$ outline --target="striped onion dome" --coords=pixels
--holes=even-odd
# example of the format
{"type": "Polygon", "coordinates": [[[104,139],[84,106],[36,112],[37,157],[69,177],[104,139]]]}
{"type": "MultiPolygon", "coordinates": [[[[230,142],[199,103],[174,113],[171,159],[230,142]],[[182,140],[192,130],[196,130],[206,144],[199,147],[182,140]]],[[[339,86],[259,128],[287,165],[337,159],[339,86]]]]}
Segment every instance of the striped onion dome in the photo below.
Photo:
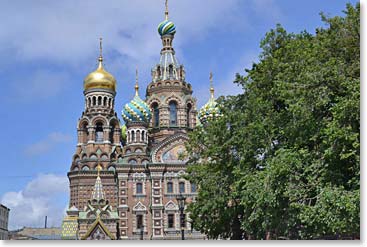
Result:
{"type": "Polygon", "coordinates": [[[221,116],[223,116],[222,115],[217,104],[217,103],[214,98],[210,98],[210,100],[199,110],[198,117],[200,121],[200,123],[204,124],[217,118],[221,116]]]}
{"type": "Polygon", "coordinates": [[[158,31],[161,36],[169,34],[174,35],[176,31],[176,27],[175,27],[174,23],[168,20],[166,20],[162,22],[158,25],[158,31]]]}
{"type": "Polygon", "coordinates": [[[148,105],[147,105],[145,101],[144,101],[136,94],[132,101],[126,104],[124,107],[122,111],[122,116],[125,122],[134,121],[140,121],[149,122],[151,118],[151,112],[148,105]]]}
{"type": "Polygon", "coordinates": [[[212,78],[213,80],[213,75],[211,71],[210,76],[210,85],[211,83],[210,90],[210,98],[208,102],[199,110],[198,117],[200,121],[201,124],[206,124],[207,122],[215,119],[222,116],[222,115],[216,101],[214,97],[214,92],[213,83],[212,78]]]}

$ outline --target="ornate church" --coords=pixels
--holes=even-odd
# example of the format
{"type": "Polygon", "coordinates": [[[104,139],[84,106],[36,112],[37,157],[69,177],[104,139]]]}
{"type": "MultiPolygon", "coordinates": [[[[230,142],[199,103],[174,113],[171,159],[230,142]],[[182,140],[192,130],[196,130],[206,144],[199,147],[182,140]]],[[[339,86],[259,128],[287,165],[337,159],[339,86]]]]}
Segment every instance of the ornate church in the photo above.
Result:
{"type": "Polygon", "coordinates": [[[185,152],[185,145],[188,141],[188,133],[199,124],[203,124],[220,115],[215,99],[211,76],[210,99],[198,113],[191,84],[186,81],[184,65],[178,63],[173,45],[176,28],[173,22],[169,20],[167,2],[166,0],[165,20],[158,25],[158,32],[162,41],[159,61],[151,70],[152,81],[148,84],[144,101],[139,95],[138,75],[136,71],[135,93],[131,101],[123,106],[121,117],[126,124],[122,125],[115,110],[116,78],[104,69],[102,50],[102,39],[100,43],[100,52],[97,69],[84,78],[84,110],[77,124],[78,141],[68,176],[70,184],[70,195],[69,208],[62,223],[62,239],[109,239],[113,240],[122,239],[181,239],[181,235],[188,239],[203,239],[207,237],[191,227],[193,220],[185,210],[188,204],[195,200],[197,193],[196,185],[184,179],[188,157],[185,152]]]}

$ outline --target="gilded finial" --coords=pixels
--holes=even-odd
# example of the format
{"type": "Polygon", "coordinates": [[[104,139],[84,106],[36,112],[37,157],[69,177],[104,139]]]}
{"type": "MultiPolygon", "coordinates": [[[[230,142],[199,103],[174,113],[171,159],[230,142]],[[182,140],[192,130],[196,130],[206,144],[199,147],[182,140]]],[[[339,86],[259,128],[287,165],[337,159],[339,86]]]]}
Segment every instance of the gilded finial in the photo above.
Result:
{"type": "Polygon", "coordinates": [[[99,163],[97,167],[96,166],[97,172],[97,176],[99,177],[100,176],[100,172],[102,169],[102,167],[99,163]]]}
{"type": "Polygon", "coordinates": [[[103,58],[102,53],[102,37],[100,37],[99,48],[100,54],[98,59],[99,63],[99,67],[102,67],[103,58]]]}
{"type": "Polygon", "coordinates": [[[169,15],[168,10],[168,0],[166,0],[165,3],[165,20],[168,20],[168,13],[169,15]]]}
{"type": "Polygon", "coordinates": [[[213,79],[213,74],[214,73],[210,72],[209,81],[210,79],[210,90],[211,98],[214,98],[214,94],[213,79]]]}
{"type": "Polygon", "coordinates": [[[136,68],[136,76],[135,81],[136,79],[135,88],[135,95],[138,96],[138,92],[139,88],[138,83],[138,68],[136,68]]]}

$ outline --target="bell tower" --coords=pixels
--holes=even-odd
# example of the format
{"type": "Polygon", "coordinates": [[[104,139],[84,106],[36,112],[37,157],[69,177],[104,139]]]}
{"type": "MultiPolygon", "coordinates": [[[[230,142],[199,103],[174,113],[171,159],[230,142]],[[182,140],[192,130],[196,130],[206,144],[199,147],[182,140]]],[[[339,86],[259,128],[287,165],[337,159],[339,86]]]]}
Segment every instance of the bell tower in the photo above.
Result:
{"type": "Polygon", "coordinates": [[[152,112],[152,119],[149,125],[151,132],[152,144],[153,146],[168,137],[180,132],[185,133],[196,126],[196,101],[192,96],[192,89],[191,84],[186,81],[185,76],[185,70],[183,65],[179,63],[175,55],[175,51],[173,47],[173,41],[176,30],[175,24],[169,20],[167,1],[166,3],[165,20],[159,24],[158,29],[162,42],[162,48],[160,54],[160,61],[153,68],[151,72],[152,78],[152,82],[148,85],[146,93],[146,100],[152,112]]]}
{"type": "Polygon", "coordinates": [[[83,209],[86,205],[87,201],[93,190],[94,182],[97,176],[97,165],[101,164],[100,176],[106,189],[106,198],[109,200],[110,204],[115,206],[117,202],[117,192],[115,178],[115,166],[112,164],[122,155],[121,140],[121,133],[120,124],[114,109],[116,90],[116,81],[114,77],[104,69],[102,51],[102,39],[100,39],[100,54],[98,58],[98,65],[97,69],[89,74],[84,80],[84,96],[85,104],[83,113],[79,120],[77,125],[78,141],[76,149],[68,175],[70,182],[70,206],[74,205],[79,209],[83,209]]]}

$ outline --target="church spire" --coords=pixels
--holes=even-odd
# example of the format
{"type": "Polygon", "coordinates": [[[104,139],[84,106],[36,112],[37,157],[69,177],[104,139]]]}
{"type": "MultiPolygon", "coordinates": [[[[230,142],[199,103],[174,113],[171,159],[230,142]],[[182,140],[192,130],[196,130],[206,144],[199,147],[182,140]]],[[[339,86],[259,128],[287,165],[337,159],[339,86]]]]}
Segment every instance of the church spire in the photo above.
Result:
{"type": "Polygon", "coordinates": [[[93,201],[94,199],[98,201],[105,198],[105,197],[101,180],[100,175],[100,171],[102,168],[100,164],[99,164],[96,169],[97,169],[97,177],[94,188],[92,192],[92,197],[93,201]]]}
{"type": "Polygon", "coordinates": [[[98,68],[102,68],[103,67],[102,62],[103,62],[102,49],[102,37],[100,37],[99,44],[99,50],[100,54],[98,59],[99,63],[98,68]]]}
{"type": "Polygon", "coordinates": [[[168,4],[168,0],[166,0],[165,3],[165,20],[168,20],[169,19],[168,4]]]}
{"type": "Polygon", "coordinates": [[[139,85],[138,84],[138,68],[136,68],[136,71],[135,82],[136,80],[135,85],[135,96],[138,96],[139,85]]]}
{"type": "Polygon", "coordinates": [[[214,94],[213,79],[213,74],[214,73],[210,72],[209,81],[210,79],[210,91],[211,99],[214,99],[214,94]]]}

